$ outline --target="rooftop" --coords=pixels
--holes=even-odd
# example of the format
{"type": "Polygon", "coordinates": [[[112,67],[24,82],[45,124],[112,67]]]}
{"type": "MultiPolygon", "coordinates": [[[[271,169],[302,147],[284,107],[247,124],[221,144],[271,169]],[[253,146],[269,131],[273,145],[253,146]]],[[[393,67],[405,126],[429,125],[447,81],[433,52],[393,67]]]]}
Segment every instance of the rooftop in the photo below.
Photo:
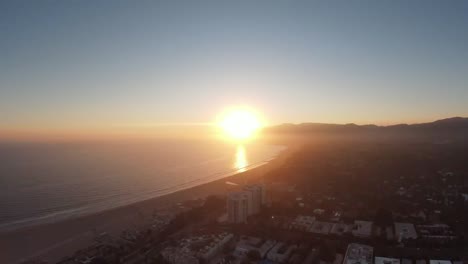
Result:
{"type": "Polygon", "coordinates": [[[357,220],[355,221],[354,222],[354,226],[352,231],[353,235],[363,237],[370,237],[372,233],[372,222],[368,221],[363,221],[357,220]]]}
{"type": "Polygon", "coordinates": [[[395,222],[394,227],[395,225],[395,235],[398,240],[401,240],[410,238],[415,239],[418,237],[415,229],[414,225],[410,223],[403,223],[395,222]]]}
{"type": "Polygon", "coordinates": [[[352,243],[353,244],[349,244],[346,253],[343,263],[344,264],[357,264],[355,263],[364,264],[372,264],[373,251],[373,247],[366,245],[362,244],[352,243]]]}
{"type": "Polygon", "coordinates": [[[400,260],[395,258],[379,257],[375,257],[375,259],[374,264],[400,264],[400,260]]]}
{"type": "Polygon", "coordinates": [[[451,264],[453,263],[449,260],[430,260],[429,263],[432,264],[451,264]]]}
{"type": "Polygon", "coordinates": [[[313,225],[310,231],[314,233],[324,234],[328,234],[330,231],[333,225],[333,223],[324,222],[316,221],[313,225]]]}

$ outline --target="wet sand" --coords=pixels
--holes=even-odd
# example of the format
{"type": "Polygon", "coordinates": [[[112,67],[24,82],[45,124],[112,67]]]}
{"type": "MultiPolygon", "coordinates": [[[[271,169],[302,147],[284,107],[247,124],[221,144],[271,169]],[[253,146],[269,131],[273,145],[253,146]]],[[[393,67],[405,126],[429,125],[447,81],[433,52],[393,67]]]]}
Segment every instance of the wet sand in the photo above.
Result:
{"type": "Polygon", "coordinates": [[[266,164],[238,174],[180,191],[133,204],[90,215],[48,224],[40,225],[4,233],[0,233],[0,263],[10,263],[14,264],[31,259],[42,259],[49,262],[54,263],[67,256],[71,256],[74,252],[91,244],[96,233],[106,232],[113,235],[117,235],[123,230],[142,225],[146,216],[150,216],[155,210],[163,210],[180,202],[192,199],[201,198],[211,195],[227,193],[229,185],[224,182],[229,181],[241,183],[258,182],[269,171],[281,165],[293,150],[287,149],[275,159],[266,164]]]}

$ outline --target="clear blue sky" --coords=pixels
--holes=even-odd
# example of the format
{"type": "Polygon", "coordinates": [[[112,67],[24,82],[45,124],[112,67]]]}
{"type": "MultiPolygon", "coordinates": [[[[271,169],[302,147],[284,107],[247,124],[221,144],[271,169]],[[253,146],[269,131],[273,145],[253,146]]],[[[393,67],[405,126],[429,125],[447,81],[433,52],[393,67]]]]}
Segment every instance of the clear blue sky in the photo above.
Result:
{"type": "Polygon", "coordinates": [[[313,121],[320,122],[392,123],[425,121],[449,116],[468,116],[468,1],[228,1],[23,1],[0,2],[0,128],[11,128],[52,126],[126,125],[210,122],[224,107],[240,104],[258,109],[272,123],[313,121]]]}

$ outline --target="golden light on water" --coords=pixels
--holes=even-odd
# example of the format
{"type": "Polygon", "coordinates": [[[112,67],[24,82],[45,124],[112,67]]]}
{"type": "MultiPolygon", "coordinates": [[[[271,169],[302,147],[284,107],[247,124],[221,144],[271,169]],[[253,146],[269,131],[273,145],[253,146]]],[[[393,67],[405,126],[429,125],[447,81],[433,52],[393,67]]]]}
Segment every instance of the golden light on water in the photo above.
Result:
{"type": "Polygon", "coordinates": [[[244,146],[244,142],[254,138],[259,130],[262,126],[262,123],[259,118],[259,115],[254,111],[245,107],[237,107],[228,109],[218,116],[217,122],[218,126],[222,131],[222,137],[227,139],[234,140],[237,144],[233,166],[237,173],[246,171],[249,164],[247,157],[246,150],[244,146]]]}
{"type": "Polygon", "coordinates": [[[223,130],[226,135],[232,139],[237,140],[243,140],[247,139],[252,138],[261,126],[261,124],[258,118],[255,113],[246,109],[232,109],[234,110],[225,111],[227,112],[220,117],[219,125],[223,130]]]}
{"type": "Polygon", "coordinates": [[[236,152],[236,156],[234,166],[235,167],[237,172],[245,172],[248,165],[249,165],[248,162],[244,146],[240,145],[237,148],[236,152]]]}

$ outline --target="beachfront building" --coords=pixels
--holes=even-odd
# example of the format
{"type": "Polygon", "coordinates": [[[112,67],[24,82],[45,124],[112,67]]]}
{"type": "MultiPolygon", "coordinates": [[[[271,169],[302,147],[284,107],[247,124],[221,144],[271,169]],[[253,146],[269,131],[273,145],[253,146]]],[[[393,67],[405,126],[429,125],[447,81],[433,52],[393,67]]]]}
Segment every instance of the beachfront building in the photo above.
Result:
{"type": "Polygon", "coordinates": [[[228,194],[227,201],[227,214],[228,222],[233,223],[245,223],[248,216],[253,215],[259,213],[262,206],[266,201],[265,188],[263,184],[258,184],[254,185],[250,185],[243,187],[243,191],[232,192],[228,194]]]}
{"type": "Polygon", "coordinates": [[[228,221],[231,223],[247,223],[247,218],[249,214],[249,202],[249,198],[252,196],[247,192],[242,191],[240,192],[234,192],[229,194],[227,198],[227,207],[228,221]]]}
{"type": "Polygon", "coordinates": [[[257,187],[258,185],[260,189],[261,187],[261,194],[262,200],[261,201],[262,205],[266,205],[268,201],[267,202],[267,198],[266,187],[264,183],[260,183],[262,184],[257,184],[257,187]]]}
{"type": "Polygon", "coordinates": [[[247,213],[248,217],[250,215],[256,214],[258,212],[257,209],[258,208],[255,203],[257,201],[253,198],[255,198],[255,193],[248,191],[243,191],[244,195],[248,196],[247,197],[247,213]]]}
{"type": "Polygon", "coordinates": [[[249,185],[244,187],[244,191],[251,193],[252,199],[251,203],[249,203],[253,206],[249,209],[249,215],[255,214],[259,213],[262,205],[265,204],[266,197],[264,186],[260,184],[257,184],[253,185],[249,185]]]}

